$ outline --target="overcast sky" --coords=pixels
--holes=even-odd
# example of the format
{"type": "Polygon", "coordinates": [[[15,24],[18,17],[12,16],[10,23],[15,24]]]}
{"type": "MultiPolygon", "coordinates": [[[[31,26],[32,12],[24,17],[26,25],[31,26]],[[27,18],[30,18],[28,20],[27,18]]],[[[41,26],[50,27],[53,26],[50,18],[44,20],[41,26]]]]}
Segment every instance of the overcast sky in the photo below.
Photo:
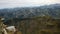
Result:
{"type": "Polygon", "coordinates": [[[6,8],[17,7],[21,7],[32,6],[45,5],[51,4],[60,3],[60,0],[0,0],[0,8],[6,8]]]}

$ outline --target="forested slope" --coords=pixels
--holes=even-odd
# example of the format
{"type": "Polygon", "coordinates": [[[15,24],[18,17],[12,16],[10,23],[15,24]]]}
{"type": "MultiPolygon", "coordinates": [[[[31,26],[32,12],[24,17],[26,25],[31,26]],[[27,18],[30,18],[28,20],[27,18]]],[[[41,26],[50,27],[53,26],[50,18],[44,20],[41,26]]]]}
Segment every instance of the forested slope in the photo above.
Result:
{"type": "Polygon", "coordinates": [[[14,18],[10,19],[6,22],[5,23],[5,24],[10,25],[15,25],[19,30],[20,31],[24,34],[60,34],[60,19],[53,19],[52,17],[48,16],[42,16],[44,17],[40,17],[28,18],[22,19],[14,18]]]}

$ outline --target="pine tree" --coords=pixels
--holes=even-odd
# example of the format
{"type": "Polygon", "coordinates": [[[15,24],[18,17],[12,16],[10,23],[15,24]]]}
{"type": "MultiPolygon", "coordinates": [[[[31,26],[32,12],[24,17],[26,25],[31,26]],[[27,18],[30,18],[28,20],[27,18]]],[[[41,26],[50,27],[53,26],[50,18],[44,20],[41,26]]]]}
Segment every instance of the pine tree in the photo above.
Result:
{"type": "Polygon", "coordinates": [[[2,20],[4,19],[0,18],[0,34],[2,34],[3,26],[3,21],[2,20]]]}

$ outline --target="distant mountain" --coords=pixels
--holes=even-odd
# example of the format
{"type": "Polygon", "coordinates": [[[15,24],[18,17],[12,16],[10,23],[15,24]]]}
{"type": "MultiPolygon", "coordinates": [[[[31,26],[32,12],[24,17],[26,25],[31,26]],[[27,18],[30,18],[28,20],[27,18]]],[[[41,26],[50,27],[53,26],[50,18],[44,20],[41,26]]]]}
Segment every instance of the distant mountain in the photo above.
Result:
{"type": "Polygon", "coordinates": [[[51,4],[53,5],[48,5],[35,7],[25,7],[17,8],[19,7],[15,8],[12,8],[0,9],[0,16],[7,18],[29,18],[39,16],[50,16],[57,19],[60,19],[60,4],[51,4]]]}

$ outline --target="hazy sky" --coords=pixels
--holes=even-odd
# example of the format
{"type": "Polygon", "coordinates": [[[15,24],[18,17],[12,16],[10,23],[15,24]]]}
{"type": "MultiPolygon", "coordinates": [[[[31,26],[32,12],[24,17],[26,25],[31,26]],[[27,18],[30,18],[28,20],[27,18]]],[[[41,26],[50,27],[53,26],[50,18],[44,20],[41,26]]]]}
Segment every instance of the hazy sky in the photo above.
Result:
{"type": "Polygon", "coordinates": [[[60,3],[60,0],[0,0],[0,8],[6,8],[17,7],[21,7],[32,6],[45,5],[51,4],[60,3]]]}

